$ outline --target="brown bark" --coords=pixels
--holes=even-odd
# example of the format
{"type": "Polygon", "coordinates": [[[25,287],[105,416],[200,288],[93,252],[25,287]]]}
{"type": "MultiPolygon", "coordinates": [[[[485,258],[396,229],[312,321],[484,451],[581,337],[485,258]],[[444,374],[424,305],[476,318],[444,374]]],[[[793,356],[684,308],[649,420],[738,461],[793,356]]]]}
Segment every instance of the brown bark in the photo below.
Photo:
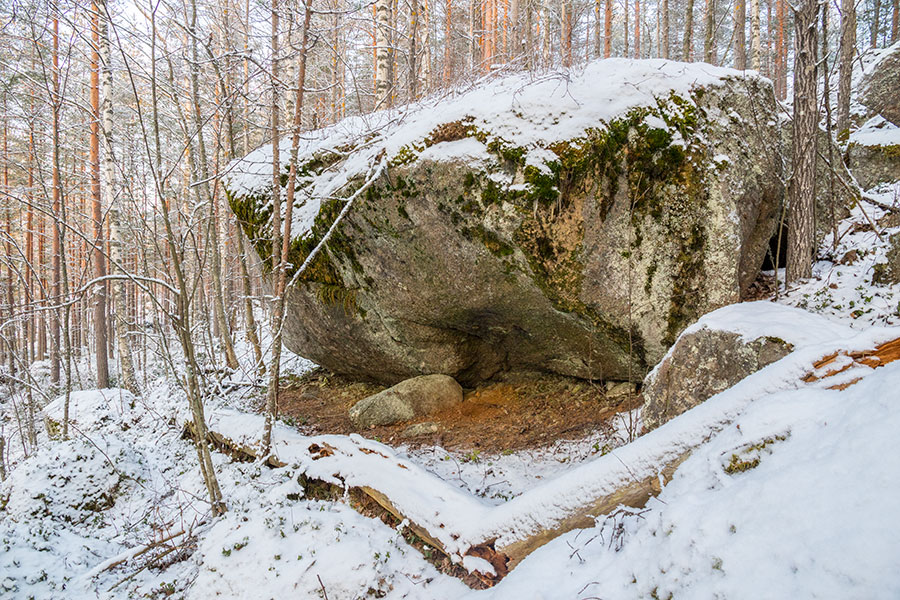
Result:
{"type": "Polygon", "coordinates": [[[693,58],[693,40],[692,36],[693,32],[693,22],[694,0],[687,0],[686,8],[685,27],[683,43],[682,55],[683,61],[690,62],[693,58]]]}
{"type": "Polygon", "coordinates": [[[853,57],[856,46],[856,12],[854,0],[841,0],[841,27],[839,55],[839,73],[837,105],[837,120],[836,125],[839,136],[849,129],[849,114],[853,57]]]}
{"type": "Polygon", "coordinates": [[[747,18],[746,11],[746,0],[735,0],[734,31],[734,52],[735,60],[734,65],[736,69],[743,70],[747,69],[746,42],[746,22],[747,18]]]}
{"type": "Polygon", "coordinates": [[[641,58],[641,35],[640,20],[641,10],[640,0],[634,0],[634,56],[637,60],[641,58]]]}
{"type": "Polygon", "coordinates": [[[817,125],[818,119],[816,86],[817,60],[817,24],[818,6],[816,0],[803,0],[795,11],[795,47],[792,152],[792,164],[793,170],[789,188],[788,203],[788,247],[786,271],[786,282],[791,283],[810,276],[814,257],[815,217],[815,163],[817,148],[817,125]]]}
{"type": "Polygon", "coordinates": [[[612,27],[613,15],[613,10],[612,8],[613,0],[606,0],[605,8],[604,31],[604,58],[609,58],[611,55],[612,27]]]}
{"type": "Polygon", "coordinates": [[[715,0],[706,0],[705,9],[705,15],[704,19],[705,23],[704,46],[704,61],[710,64],[716,64],[715,21],[715,13],[716,9],[715,0]]]}

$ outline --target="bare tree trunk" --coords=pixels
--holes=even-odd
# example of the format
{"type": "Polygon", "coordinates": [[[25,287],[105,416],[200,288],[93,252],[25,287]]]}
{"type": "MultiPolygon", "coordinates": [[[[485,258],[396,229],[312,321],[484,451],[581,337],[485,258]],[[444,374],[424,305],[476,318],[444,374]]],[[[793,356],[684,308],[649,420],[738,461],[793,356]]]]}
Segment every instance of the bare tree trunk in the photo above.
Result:
{"type": "Polygon", "coordinates": [[[841,0],[841,22],[838,93],[837,104],[837,129],[839,136],[849,129],[849,114],[853,57],[856,47],[856,9],[854,0],[841,0]]]}
{"type": "Polygon", "coordinates": [[[761,47],[760,0],[751,0],[751,67],[753,70],[760,71],[761,65],[761,47]]]}
{"type": "Polygon", "coordinates": [[[747,68],[746,45],[746,0],[735,0],[734,33],[734,39],[735,69],[744,70],[747,68]]]}
{"type": "Polygon", "coordinates": [[[661,15],[662,19],[661,30],[661,57],[665,59],[670,59],[670,41],[669,4],[669,0],[662,0],[661,5],[661,15]]]}
{"type": "MultiPolygon", "coordinates": [[[[92,116],[90,131],[90,151],[92,214],[94,239],[91,254],[94,264],[94,274],[96,278],[106,277],[106,270],[104,254],[103,217],[100,182],[99,138],[100,128],[99,84],[100,5],[94,0],[91,7],[93,49],[91,59],[90,93],[92,116]]],[[[103,389],[109,387],[106,311],[106,293],[104,283],[99,283],[94,290],[94,323],[97,387],[103,389]]]]}
{"type": "Polygon", "coordinates": [[[892,0],[891,43],[893,43],[900,39],[900,0],[892,0]]]}
{"type": "Polygon", "coordinates": [[[786,281],[790,283],[810,276],[814,256],[815,220],[815,164],[817,149],[817,124],[818,120],[816,83],[817,63],[817,25],[818,5],[816,0],[803,0],[794,10],[795,26],[795,43],[792,164],[793,168],[788,197],[788,208],[789,212],[788,229],[789,240],[786,269],[786,281]]]}
{"type": "Polygon", "coordinates": [[[190,327],[190,308],[191,294],[176,243],[175,233],[171,222],[164,180],[161,175],[162,161],[157,94],[156,63],[156,8],[151,6],[151,75],[150,79],[152,118],[152,128],[155,146],[155,155],[153,175],[160,211],[165,228],[169,262],[175,274],[177,293],[175,297],[175,314],[172,318],[173,326],[177,334],[184,354],[185,366],[185,388],[188,398],[196,437],[195,442],[201,474],[207,489],[213,516],[218,516],[227,511],[215,473],[208,444],[208,435],[203,404],[203,393],[198,376],[198,366],[190,327]]]}
{"type": "Polygon", "coordinates": [[[634,0],[634,34],[635,38],[634,43],[634,55],[636,59],[641,59],[641,30],[640,25],[641,21],[640,0],[634,0]]]}
{"type": "Polygon", "coordinates": [[[393,53],[391,44],[392,0],[377,0],[374,7],[376,20],[375,25],[375,109],[391,107],[393,90],[393,53]]]}
{"type": "MultiPolygon", "coordinates": [[[[51,294],[54,305],[60,305],[60,261],[61,257],[60,240],[61,230],[59,221],[60,209],[60,178],[59,165],[60,161],[59,152],[60,141],[59,130],[60,103],[59,96],[59,60],[58,51],[59,47],[58,18],[54,14],[52,34],[52,93],[51,97],[52,111],[52,195],[53,199],[52,208],[54,230],[51,249],[52,275],[51,294]]],[[[50,352],[51,372],[50,376],[51,384],[58,385],[60,377],[60,328],[59,309],[55,308],[51,311],[50,320],[51,347],[50,352]]]]}
{"type": "Polygon", "coordinates": [[[786,99],[786,67],[787,43],[785,35],[785,23],[786,19],[785,10],[785,4],[786,0],[776,0],[776,15],[777,27],[776,46],[775,87],[776,97],[780,100],[786,99]]]}
{"type": "MultiPolygon", "coordinates": [[[[104,146],[103,169],[103,188],[105,204],[108,208],[110,236],[110,271],[125,275],[123,251],[125,244],[121,221],[122,217],[119,205],[115,198],[115,159],[112,135],[113,122],[112,85],[113,80],[109,36],[109,27],[106,0],[98,0],[100,9],[100,56],[102,71],[102,106],[101,111],[104,146]]],[[[115,341],[118,348],[120,377],[119,386],[134,393],[138,392],[128,334],[127,311],[124,279],[115,279],[111,286],[115,313],[114,320],[115,341]]]]}
{"type": "Polygon", "coordinates": [[[690,62],[692,58],[693,41],[692,37],[693,31],[693,22],[694,0],[687,0],[686,8],[685,27],[683,43],[682,57],[685,62],[690,62]]]}
{"type": "Polygon", "coordinates": [[[606,0],[605,10],[604,31],[604,57],[608,59],[611,55],[612,31],[613,10],[612,5],[614,0],[606,0]]]}
{"type": "Polygon", "coordinates": [[[710,64],[716,64],[715,22],[715,15],[716,7],[715,0],[706,0],[705,21],[704,48],[704,61],[710,64]]]}
{"type": "Polygon", "coordinates": [[[274,311],[272,320],[273,336],[272,355],[267,396],[267,406],[263,445],[264,454],[268,455],[271,450],[272,431],[277,414],[277,404],[279,388],[283,322],[285,304],[288,249],[291,243],[292,213],[297,172],[297,157],[300,140],[305,81],[306,77],[307,39],[311,14],[311,0],[307,0],[301,35],[299,61],[297,73],[297,87],[292,128],[292,134],[286,195],[286,203],[283,234],[280,239],[282,244],[279,263],[273,274],[275,285],[274,311]]]}
{"type": "Polygon", "coordinates": [[[418,50],[417,46],[419,10],[418,0],[410,0],[409,31],[409,46],[408,50],[409,54],[408,63],[409,68],[408,77],[408,100],[413,103],[418,97],[417,81],[418,77],[417,60],[417,54],[418,50]]]}
{"type": "Polygon", "coordinates": [[[874,7],[873,14],[870,26],[870,46],[874,49],[878,43],[878,37],[880,32],[881,8],[881,0],[874,0],[874,7]]]}
{"type": "Polygon", "coordinates": [[[192,152],[188,156],[190,162],[200,163],[190,170],[199,175],[200,181],[194,186],[198,195],[209,211],[208,242],[211,252],[211,264],[213,307],[213,314],[218,327],[218,336],[223,346],[227,366],[232,369],[237,369],[239,365],[233,343],[224,305],[224,289],[222,283],[222,272],[217,213],[215,206],[217,199],[210,191],[210,174],[204,133],[199,91],[199,63],[196,15],[196,0],[191,1],[191,20],[189,24],[189,32],[191,48],[190,74],[192,114],[194,122],[198,161],[193,160],[194,156],[192,152]]]}

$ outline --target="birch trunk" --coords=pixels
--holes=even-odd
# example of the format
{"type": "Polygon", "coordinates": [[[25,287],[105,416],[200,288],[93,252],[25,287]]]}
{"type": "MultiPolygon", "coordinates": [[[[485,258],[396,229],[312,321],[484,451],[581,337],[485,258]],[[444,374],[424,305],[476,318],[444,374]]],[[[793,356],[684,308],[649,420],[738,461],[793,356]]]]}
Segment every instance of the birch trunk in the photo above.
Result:
{"type": "MultiPolygon", "coordinates": [[[[125,277],[123,250],[125,243],[122,227],[122,214],[115,196],[115,158],[112,135],[113,125],[113,105],[112,101],[113,83],[109,34],[109,14],[105,0],[99,0],[100,14],[100,58],[102,70],[102,105],[101,110],[104,147],[103,160],[103,191],[104,203],[108,208],[110,239],[110,272],[125,277]]],[[[134,370],[132,354],[128,338],[128,328],[125,283],[123,279],[115,279],[111,284],[114,309],[114,334],[119,360],[119,386],[136,394],[138,390],[134,370]]]]}
{"type": "Polygon", "coordinates": [[[377,109],[390,107],[392,102],[393,82],[392,73],[393,54],[391,44],[392,0],[376,0],[375,7],[375,107],[377,109]]]}
{"type": "Polygon", "coordinates": [[[751,67],[753,70],[760,71],[761,65],[761,53],[760,8],[760,0],[751,0],[751,67]]]}
{"type": "MultiPolygon", "coordinates": [[[[91,210],[93,225],[93,246],[90,253],[94,264],[94,276],[99,279],[106,276],[106,268],[103,247],[103,216],[100,183],[99,139],[100,131],[99,80],[100,15],[101,7],[95,0],[91,8],[93,48],[91,58],[90,93],[91,108],[90,149],[91,210]]],[[[105,283],[94,286],[94,321],[96,376],[96,387],[103,389],[109,386],[108,356],[107,349],[106,300],[105,283]]]]}

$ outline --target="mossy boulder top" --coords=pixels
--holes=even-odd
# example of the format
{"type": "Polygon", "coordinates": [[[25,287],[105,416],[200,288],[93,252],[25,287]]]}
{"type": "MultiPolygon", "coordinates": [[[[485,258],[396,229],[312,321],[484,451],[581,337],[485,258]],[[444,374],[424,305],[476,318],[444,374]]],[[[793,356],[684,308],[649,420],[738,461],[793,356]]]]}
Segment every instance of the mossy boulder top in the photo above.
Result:
{"type": "MultiPolygon", "coordinates": [[[[737,301],[758,273],[783,195],[776,104],[770,81],[756,75],[700,64],[612,59],[590,63],[582,73],[534,78],[516,76],[497,80],[447,100],[347,120],[309,135],[300,147],[290,262],[298,267],[322,238],[347,201],[370,180],[322,252],[289,290],[284,343],[292,350],[337,372],[390,384],[421,374],[444,373],[470,385],[506,370],[542,370],[583,378],[640,380],[688,325],[708,311],[737,301]]],[[[269,145],[232,164],[226,187],[231,205],[257,252],[265,259],[271,251],[271,149],[269,145]]],[[[281,150],[285,186],[289,151],[286,144],[281,150]]]]}

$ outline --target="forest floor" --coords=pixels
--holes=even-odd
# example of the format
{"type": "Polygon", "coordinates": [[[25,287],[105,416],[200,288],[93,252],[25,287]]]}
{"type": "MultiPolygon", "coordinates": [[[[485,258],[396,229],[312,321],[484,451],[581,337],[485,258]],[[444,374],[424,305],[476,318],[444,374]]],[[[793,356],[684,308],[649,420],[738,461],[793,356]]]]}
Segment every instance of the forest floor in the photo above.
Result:
{"type": "Polygon", "coordinates": [[[608,434],[617,429],[616,418],[640,406],[641,399],[628,384],[621,384],[609,391],[603,383],[589,382],[547,374],[515,374],[475,389],[465,390],[463,403],[433,415],[394,425],[373,427],[362,432],[351,424],[348,411],[356,402],[385,388],[354,381],[319,368],[284,385],[279,401],[282,420],[307,435],[364,433],[366,437],[392,445],[403,444],[413,448],[438,445],[446,450],[465,453],[480,452],[495,454],[547,446],[561,439],[581,438],[598,429],[608,434]],[[426,425],[415,432],[414,424],[426,425]]]}

